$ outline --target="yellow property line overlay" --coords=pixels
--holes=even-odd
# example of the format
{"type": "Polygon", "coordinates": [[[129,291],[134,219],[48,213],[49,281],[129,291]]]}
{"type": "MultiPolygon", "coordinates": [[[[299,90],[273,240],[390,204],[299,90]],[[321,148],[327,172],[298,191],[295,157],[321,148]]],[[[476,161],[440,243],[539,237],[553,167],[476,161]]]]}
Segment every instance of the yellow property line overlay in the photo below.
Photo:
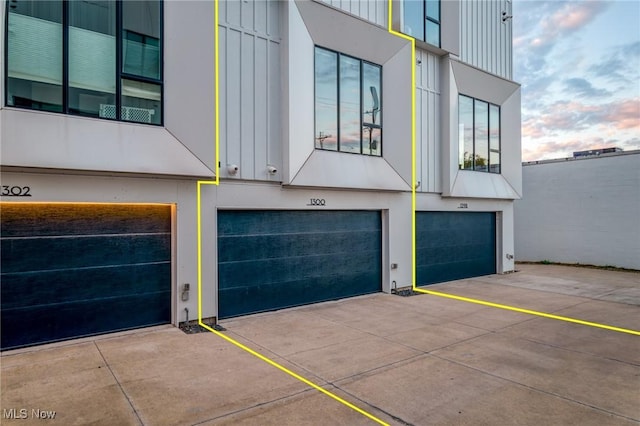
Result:
{"type": "Polygon", "coordinates": [[[416,196],[417,174],[416,165],[417,161],[416,156],[416,67],[416,51],[414,38],[394,30],[392,26],[393,22],[392,5],[392,0],[388,0],[388,31],[391,34],[409,41],[411,45],[411,111],[411,151],[412,155],[411,168],[411,174],[412,178],[411,187],[411,203],[412,207],[411,222],[412,248],[411,246],[412,266],[412,280],[413,286],[415,289],[416,277],[416,196]]]}
{"type": "MultiPolygon", "coordinates": [[[[219,0],[214,0],[214,84],[215,92],[214,96],[215,114],[214,118],[215,126],[214,134],[215,142],[215,180],[197,181],[197,270],[198,292],[198,321],[199,325],[223,339],[309,386],[330,397],[362,415],[379,424],[389,426],[387,423],[274,361],[209,326],[202,321],[202,238],[201,205],[201,185],[220,185],[220,142],[219,56],[219,0]]],[[[411,191],[412,217],[411,223],[412,229],[412,277],[413,289],[419,292],[518,312],[571,322],[633,334],[640,335],[640,332],[553,315],[469,298],[416,288],[416,184],[417,180],[416,163],[416,122],[415,113],[416,107],[415,80],[415,39],[392,29],[392,0],[388,0],[388,29],[389,33],[409,41],[411,45],[411,106],[412,110],[411,119],[411,130],[412,174],[411,191]]]]}
{"type": "Polygon", "coordinates": [[[417,162],[416,153],[416,122],[415,115],[416,108],[415,93],[416,89],[415,78],[415,69],[416,65],[415,54],[415,39],[402,33],[397,32],[392,29],[392,0],[388,1],[388,29],[390,33],[410,41],[412,48],[412,94],[411,98],[412,106],[412,175],[412,217],[411,221],[412,243],[412,287],[414,291],[418,292],[487,306],[568,322],[625,333],[636,335],[640,335],[640,331],[633,330],[566,317],[491,302],[418,288],[416,284],[417,280],[416,273],[417,260],[416,239],[416,191],[417,175],[416,166],[417,162]]]}
{"type": "MultiPolygon", "coordinates": [[[[214,54],[215,118],[215,152],[216,172],[214,181],[197,181],[197,271],[198,293],[198,323],[202,327],[261,360],[339,402],[380,425],[389,426],[389,424],[309,380],[224,334],[210,327],[202,321],[202,240],[201,191],[202,185],[220,185],[220,169],[219,148],[220,144],[219,127],[220,120],[219,111],[219,12],[218,4],[219,0],[214,0],[214,54]]],[[[412,89],[412,105],[415,105],[415,90],[412,89]]],[[[415,48],[412,52],[413,63],[415,63],[415,48]]],[[[412,128],[415,128],[414,122],[416,118],[412,118],[412,128]]],[[[391,12],[391,0],[389,0],[389,12],[391,12]]],[[[415,86],[415,79],[412,78],[412,87],[415,86]]],[[[412,152],[415,152],[415,147],[412,147],[412,152]]],[[[414,142],[415,135],[411,134],[414,142]]],[[[416,73],[412,70],[412,76],[416,73]]]]}
{"type": "Polygon", "coordinates": [[[215,175],[215,185],[219,185],[220,181],[219,176],[220,175],[219,140],[220,117],[219,110],[219,24],[219,0],[214,0],[214,80],[215,96],[214,94],[215,116],[215,163],[216,172],[215,175]]]}
{"type": "Polygon", "coordinates": [[[222,338],[232,344],[240,348],[276,368],[284,372],[298,380],[328,396],[381,425],[390,426],[389,424],[367,412],[352,404],[331,392],[321,387],[309,380],[290,370],[278,363],[246,346],[241,343],[218,331],[205,324],[199,318],[199,325],[222,338]]]}
{"type": "Polygon", "coordinates": [[[538,316],[578,324],[624,333],[635,335],[640,335],[640,331],[633,330],[597,323],[547,313],[500,304],[456,295],[418,288],[414,286],[413,291],[443,297],[486,306],[538,316]]]}

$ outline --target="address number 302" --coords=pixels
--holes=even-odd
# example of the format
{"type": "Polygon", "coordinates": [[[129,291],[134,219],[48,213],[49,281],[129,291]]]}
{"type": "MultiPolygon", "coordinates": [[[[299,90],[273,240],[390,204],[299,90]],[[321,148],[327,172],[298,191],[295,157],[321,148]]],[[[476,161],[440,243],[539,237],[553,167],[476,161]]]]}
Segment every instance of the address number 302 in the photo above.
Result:
{"type": "Polygon", "coordinates": [[[16,186],[2,185],[2,189],[0,195],[5,196],[31,197],[30,190],[30,186],[16,186]]]}

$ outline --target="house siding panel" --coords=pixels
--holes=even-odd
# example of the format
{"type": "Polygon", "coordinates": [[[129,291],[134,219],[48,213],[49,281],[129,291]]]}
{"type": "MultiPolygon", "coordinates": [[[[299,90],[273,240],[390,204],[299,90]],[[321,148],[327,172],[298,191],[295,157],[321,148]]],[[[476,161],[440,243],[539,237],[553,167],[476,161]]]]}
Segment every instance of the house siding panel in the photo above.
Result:
{"type": "Polygon", "coordinates": [[[441,192],[441,151],[440,146],[441,142],[440,129],[440,58],[432,53],[417,49],[416,56],[418,63],[416,67],[416,137],[418,164],[418,174],[417,178],[420,183],[417,191],[426,192],[441,192]]]}
{"type": "Polygon", "coordinates": [[[220,139],[221,177],[229,177],[254,180],[273,180],[278,178],[267,173],[267,165],[272,164],[281,170],[281,137],[280,132],[281,112],[279,95],[280,89],[280,2],[264,1],[220,2],[219,42],[220,54],[220,139]],[[238,173],[232,176],[227,171],[227,165],[239,165],[238,173]]]}
{"type": "Polygon", "coordinates": [[[507,79],[512,79],[512,20],[502,21],[502,11],[511,14],[511,0],[488,0],[479,2],[474,0],[462,0],[460,7],[460,59],[464,62],[486,71],[507,79]]]}
{"type": "Polygon", "coordinates": [[[387,26],[387,12],[388,4],[386,0],[317,0],[322,3],[325,3],[366,20],[374,24],[385,27],[387,26]]]}

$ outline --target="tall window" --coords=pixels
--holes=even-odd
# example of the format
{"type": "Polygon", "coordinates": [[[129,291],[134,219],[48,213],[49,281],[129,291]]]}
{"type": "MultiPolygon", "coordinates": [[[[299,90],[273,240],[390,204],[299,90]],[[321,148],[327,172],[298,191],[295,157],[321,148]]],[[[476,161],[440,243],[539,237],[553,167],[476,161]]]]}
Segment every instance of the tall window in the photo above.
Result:
{"type": "Polygon", "coordinates": [[[403,27],[402,32],[415,38],[426,42],[437,47],[441,47],[440,34],[440,0],[402,0],[403,14],[403,27]]]}
{"type": "Polygon", "coordinates": [[[315,148],[321,149],[377,156],[382,154],[382,106],[380,97],[382,68],[377,65],[316,46],[315,51],[315,148]]]}
{"type": "Polygon", "coordinates": [[[500,173],[500,106],[459,94],[459,169],[496,173],[500,173]]]}
{"type": "Polygon", "coordinates": [[[101,118],[155,124],[162,124],[162,68],[161,21],[162,9],[160,0],[130,0],[122,1],[46,0],[42,1],[7,0],[7,10],[6,105],[10,106],[101,118]]]}

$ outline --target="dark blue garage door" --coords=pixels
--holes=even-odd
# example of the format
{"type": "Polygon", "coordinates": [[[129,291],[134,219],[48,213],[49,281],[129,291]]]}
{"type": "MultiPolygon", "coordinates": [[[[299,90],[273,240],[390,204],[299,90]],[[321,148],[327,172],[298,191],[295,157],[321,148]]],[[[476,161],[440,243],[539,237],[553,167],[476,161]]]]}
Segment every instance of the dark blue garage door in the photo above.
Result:
{"type": "Polygon", "coordinates": [[[423,285],[459,279],[492,274],[496,272],[496,235],[495,212],[416,212],[416,277],[417,285],[423,285]]]}
{"type": "Polygon", "coordinates": [[[2,349],[6,349],[170,322],[171,278],[171,206],[86,204],[46,204],[2,203],[1,208],[1,293],[2,349]]]}
{"type": "Polygon", "coordinates": [[[376,292],[381,291],[381,212],[357,211],[218,211],[219,318],[224,318],[376,292]]]}

